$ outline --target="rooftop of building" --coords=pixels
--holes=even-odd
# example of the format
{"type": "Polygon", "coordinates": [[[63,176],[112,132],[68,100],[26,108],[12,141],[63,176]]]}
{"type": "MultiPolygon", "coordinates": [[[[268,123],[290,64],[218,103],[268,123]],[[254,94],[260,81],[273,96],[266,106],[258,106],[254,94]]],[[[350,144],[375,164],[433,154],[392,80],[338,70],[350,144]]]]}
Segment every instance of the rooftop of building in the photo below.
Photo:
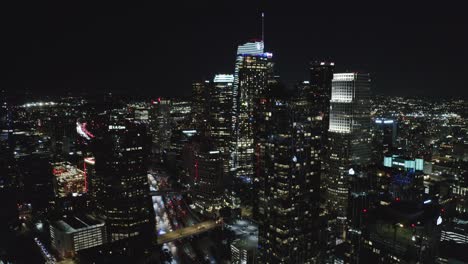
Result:
{"type": "Polygon", "coordinates": [[[258,244],[258,226],[253,222],[246,219],[240,219],[233,221],[233,223],[228,225],[228,228],[236,234],[237,239],[232,244],[238,248],[248,249],[252,249],[257,248],[258,244]]]}
{"type": "Polygon", "coordinates": [[[258,246],[258,236],[250,235],[245,237],[244,237],[234,240],[232,243],[233,246],[239,249],[245,249],[249,250],[250,249],[256,249],[258,246]]]}
{"type": "Polygon", "coordinates": [[[66,216],[68,215],[64,215],[62,218],[52,223],[53,226],[58,229],[66,233],[72,233],[82,229],[94,226],[103,225],[105,224],[91,216],[87,215],[82,215],[78,216],[72,215],[66,216]]]}
{"type": "Polygon", "coordinates": [[[374,212],[374,216],[379,219],[390,222],[401,223],[408,223],[415,224],[419,222],[421,224],[433,221],[435,224],[435,220],[440,214],[440,210],[438,205],[431,203],[433,202],[429,200],[424,202],[402,201],[395,201],[388,205],[378,207],[374,212]]]}
{"type": "Polygon", "coordinates": [[[440,243],[439,250],[439,259],[443,259],[448,260],[448,263],[468,263],[468,254],[465,253],[468,249],[468,245],[464,244],[458,244],[452,241],[443,241],[440,243]]]}

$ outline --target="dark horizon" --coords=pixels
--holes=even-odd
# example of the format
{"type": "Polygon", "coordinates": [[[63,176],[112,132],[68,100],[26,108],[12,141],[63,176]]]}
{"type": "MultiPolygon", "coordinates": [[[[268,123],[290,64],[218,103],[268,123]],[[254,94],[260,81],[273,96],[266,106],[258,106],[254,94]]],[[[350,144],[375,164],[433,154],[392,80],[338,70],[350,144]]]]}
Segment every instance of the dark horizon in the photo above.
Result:
{"type": "Polygon", "coordinates": [[[466,18],[456,14],[456,8],[449,9],[427,6],[388,7],[384,10],[362,5],[341,5],[337,7],[313,3],[304,3],[288,9],[274,4],[265,5],[259,4],[245,8],[224,4],[182,4],[178,7],[111,5],[92,6],[63,4],[43,5],[12,8],[11,17],[12,26],[7,31],[8,60],[7,77],[2,89],[12,92],[27,92],[36,95],[47,95],[115,92],[127,94],[160,96],[188,96],[191,92],[191,81],[203,79],[210,79],[217,73],[233,73],[236,47],[249,39],[261,37],[261,13],[265,11],[265,50],[273,52],[276,73],[289,88],[299,81],[308,80],[308,62],[315,60],[335,61],[336,72],[355,71],[371,73],[373,94],[400,96],[455,97],[466,98],[468,93],[462,78],[468,69],[466,64],[467,24],[466,18]]]}

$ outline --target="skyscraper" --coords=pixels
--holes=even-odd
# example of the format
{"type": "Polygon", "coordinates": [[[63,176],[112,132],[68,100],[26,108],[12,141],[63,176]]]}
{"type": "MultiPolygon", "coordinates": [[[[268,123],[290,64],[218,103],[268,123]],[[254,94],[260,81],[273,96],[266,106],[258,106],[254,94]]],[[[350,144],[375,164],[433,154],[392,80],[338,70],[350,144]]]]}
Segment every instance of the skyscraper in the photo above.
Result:
{"type": "Polygon", "coordinates": [[[370,78],[368,74],[354,73],[339,73],[333,75],[330,107],[329,138],[327,159],[327,178],[328,182],[327,193],[327,208],[330,215],[332,232],[336,234],[337,238],[344,238],[344,234],[347,218],[348,195],[349,187],[347,176],[348,170],[352,165],[358,165],[365,166],[369,161],[371,152],[370,147],[370,78]]]}
{"type": "Polygon", "coordinates": [[[118,117],[111,119],[103,129],[96,137],[94,149],[95,159],[95,176],[101,178],[103,183],[102,208],[102,216],[105,220],[109,243],[122,240],[130,243],[125,247],[129,255],[145,246],[150,246],[154,241],[154,234],[155,226],[147,176],[147,170],[149,153],[150,139],[147,134],[146,125],[122,119],[118,117]]]}
{"type": "Polygon", "coordinates": [[[200,134],[206,135],[207,131],[208,115],[208,95],[210,83],[208,80],[204,82],[200,81],[192,83],[192,98],[191,115],[192,127],[196,129],[200,134]]]}
{"type": "MultiPolygon", "coordinates": [[[[327,147],[328,147],[327,143],[329,123],[330,107],[331,89],[334,70],[334,62],[316,61],[310,63],[310,79],[308,87],[303,85],[304,95],[310,103],[311,110],[312,130],[313,137],[318,138],[315,148],[320,151],[321,169],[323,171],[327,169],[326,159],[327,147]]],[[[322,195],[326,194],[327,182],[324,178],[326,174],[322,172],[321,177],[322,177],[320,186],[322,195]]]]}
{"type": "Polygon", "coordinates": [[[223,206],[224,194],[225,194],[224,189],[226,182],[224,178],[223,153],[216,148],[213,141],[210,138],[202,136],[194,136],[185,146],[183,152],[185,167],[189,177],[191,185],[191,196],[194,202],[195,210],[203,214],[210,215],[216,215],[219,209],[223,206]]]}
{"type": "Polygon", "coordinates": [[[314,222],[318,215],[318,197],[319,191],[318,186],[314,186],[315,178],[319,177],[319,171],[315,165],[318,163],[318,154],[315,149],[311,135],[311,124],[307,109],[307,104],[295,97],[293,100],[275,99],[271,105],[268,122],[269,132],[266,143],[264,159],[265,167],[263,185],[260,194],[260,212],[262,216],[259,220],[259,236],[260,256],[259,263],[306,263],[312,260],[317,240],[314,234],[315,229],[314,222]]]}
{"type": "Polygon", "coordinates": [[[397,120],[386,118],[376,118],[373,123],[371,128],[373,143],[372,141],[373,149],[373,161],[376,163],[381,161],[385,155],[393,154],[394,149],[396,149],[397,131],[397,120]]]}
{"type": "Polygon", "coordinates": [[[213,84],[209,90],[209,133],[217,150],[220,152],[224,162],[223,167],[224,174],[228,176],[231,167],[229,163],[230,151],[230,145],[232,138],[232,96],[234,77],[233,75],[225,74],[218,74],[214,76],[213,84]]]}
{"type": "Polygon", "coordinates": [[[177,98],[172,98],[171,100],[170,111],[170,115],[172,124],[171,126],[172,130],[182,130],[191,128],[190,123],[191,102],[188,100],[177,98]]]}
{"type": "Polygon", "coordinates": [[[254,174],[254,126],[255,118],[254,114],[259,101],[262,97],[267,87],[268,78],[272,73],[271,53],[265,53],[263,41],[252,41],[238,47],[235,67],[233,93],[233,134],[234,138],[232,142],[232,170],[235,171],[235,176],[243,179],[247,182],[251,182],[254,174]]]}
{"type": "Polygon", "coordinates": [[[165,150],[169,148],[171,135],[170,122],[171,122],[170,113],[170,100],[161,98],[160,97],[156,100],[152,101],[150,121],[151,126],[151,130],[153,145],[153,152],[161,158],[165,150]]]}
{"type": "Polygon", "coordinates": [[[312,98],[311,98],[319,111],[323,121],[324,127],[324,132],[326,133],[328,129],[329,122],[329,118],[331,91],[332,82],[334,70],[335,65],[334,62],[323,62],[315,61],[310,64],[310,79],[309,83],[311,88],[312,98]]]}

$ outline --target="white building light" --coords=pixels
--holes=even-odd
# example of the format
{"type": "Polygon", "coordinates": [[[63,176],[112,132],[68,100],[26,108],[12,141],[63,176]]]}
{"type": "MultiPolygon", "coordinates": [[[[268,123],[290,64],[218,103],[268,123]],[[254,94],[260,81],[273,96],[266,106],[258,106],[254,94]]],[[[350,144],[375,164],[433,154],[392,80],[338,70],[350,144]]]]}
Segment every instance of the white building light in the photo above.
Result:
{"type": "Polygon", "coordinates": [[[215,75],[213,82],[216,83],[230,83],[234,82],[234,75],[230,74],[219,74],[215,75]]]}

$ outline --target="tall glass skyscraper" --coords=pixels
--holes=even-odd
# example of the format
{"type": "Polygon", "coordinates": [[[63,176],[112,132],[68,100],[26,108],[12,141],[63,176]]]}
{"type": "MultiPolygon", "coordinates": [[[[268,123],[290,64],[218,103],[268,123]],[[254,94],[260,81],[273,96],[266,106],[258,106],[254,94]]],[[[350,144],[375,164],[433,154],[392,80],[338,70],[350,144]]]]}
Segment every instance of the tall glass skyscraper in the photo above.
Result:
{"type": "Polygon", "coordinates": [[[99,177],[102,182],[102,216],[105,220],[108,234],[108,241],[112,242],[124,240],[131,244],[125,246],[129,254],[135,249],[151,245],[154,241],[155,230],[154,215],[149,190],[147,175],[149,156],[150,137],[148,137],[146,125],[120,118],[107,122],[96,135],[94,148],[95,160],[95,177],[99,177]]]}
{"type": "Polygon", "coordinates": [[[259,263],[310,263],[314,258],[317,241],[315,221],[318,217],[319,201],[319,188],[317,184],[320,170],[318,152],[314,147],[316,138],[311,136],[310,103],[301,94],[291,100],[273,99],[268,109],[268,133],[265,144],[264,171],[259,193],[259,243],[260,249],[259,263]]]}
{"type": "Polygon", "coordinates": [[[233,91],[233,107],[232,116],[233,138],[231,146],[231,162],[234,175],[248,182],[252,181],[254,173],[254,133],[255,111],[259,101],[267,88],[268,79],[273,67],[271,60],[273,54],[264,52],[264,45],[262,41],[254,41],[238,46],[235,68],[233,91]]]}
{"type": "Polygon", "coordinates": [[[369,162],[371,155],[370,143],[371,139],[370,128],[371,121],[370,114],[370,78],[369,74],[356,73],[339,73],[333,75],[330,105],[329,140],[328,144],[327,165],[327,207],[331,221],[332,231],[336,234],[337,238],[344,238],[344,233],[347,220],[348,193],[349,189],[348,176],[349,168],[353,165],[365,166],[369,162]]]}
{"type": "Polygon", "coordinates": [[[150,119],[153,149],[152,150],[158,157],[162,159],[163,151],[168,149],[170,144],[171,133],[170,124],[171,126],[170,107],[171,101],[167,99],[159,98],[156,100],[152,100],[150,119]]]}
{"type": "Polygon", "coordinates": [[[207,81],[200,81],[192,83],[192,100],[191,111],[192,115],[191,120],[193,128],[195,128],[199,134],[206,135],[207,131],[208,113],[209,108],[208,107],[208,94],[210,85],[210,81],[206,80],[207,81]]]}
{"type": "Polygon", "coordinates": [[[209,91],[209,133],[217,150],[220,151],[224,161],[223,170],[226,176],[228,175],[232,164],[229,163],[230,151],[230,145],[232,138],[232,115],[231,117],[232,109],[232,97],[234,78],[233,74],[217,74],[214,78],[213,83],[209,91]]]}
{"type": "MultiPolygon", "coordinates": [[[[319,153],[320,163],[319,165],[322,172],[327,169],[326,157],[328,144],[327,143],[329,122],[331,90],[333,75],[335,66],[334,62],[315,61],[310,63],[310,80],[307,86],[303,85],[304,95],[310,103],[311,110],[312,132],[312,136],[317,139],[315,148],[319,153]]],[[[322,196],[326,195],[327,181],[324,179],[325,173],[321,173],[320,187],[322,196]]]]}

